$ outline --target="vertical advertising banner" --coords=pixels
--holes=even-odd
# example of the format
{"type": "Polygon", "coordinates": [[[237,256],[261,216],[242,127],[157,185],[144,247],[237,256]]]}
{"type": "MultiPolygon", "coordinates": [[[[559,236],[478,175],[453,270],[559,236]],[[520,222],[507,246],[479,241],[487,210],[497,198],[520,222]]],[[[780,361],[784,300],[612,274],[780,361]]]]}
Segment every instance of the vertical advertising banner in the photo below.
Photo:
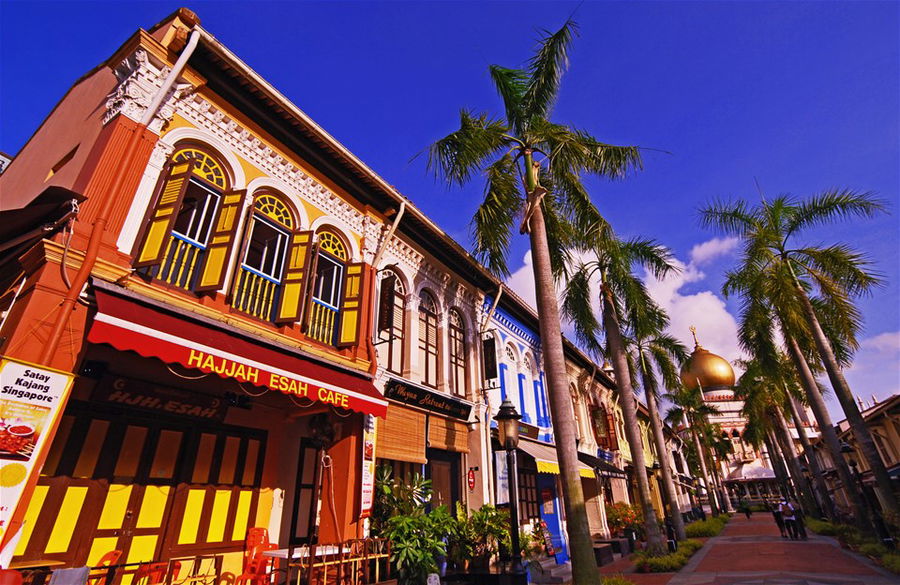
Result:
{"type": "Polygon", "coordinates": [[[73,374],[37,366],[3,357],[0,361],[0,540],[9,528],[9,522],[21,498],[30,477],[40,472],[36,462],[42,461],[49,446],[51,432],[55,428],[73,382],[73,374]]]}
{"type": "Polygon", "coordinates": [[[377,417],[370,415],[365,415],[363,421],[364,426],[363,435],[361,489],[361,518],[369,517],[373,506],[375,477],[375,448],[377,417]]]}
{"type": "Polygon", "coordinates": [[[497,478],[496,485],[496,504],[505,504],[509,503],[509,476],[507,462],[507,456],[505,451],[494,451],[495,461],[495,466],[497,478]]]}

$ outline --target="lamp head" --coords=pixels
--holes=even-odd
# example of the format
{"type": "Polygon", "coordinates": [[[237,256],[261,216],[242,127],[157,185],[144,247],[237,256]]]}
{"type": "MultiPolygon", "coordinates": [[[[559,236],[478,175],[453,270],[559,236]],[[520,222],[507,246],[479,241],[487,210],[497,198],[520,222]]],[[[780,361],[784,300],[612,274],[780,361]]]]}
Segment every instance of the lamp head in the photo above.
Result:
{"type": "Polygon", "coordinates": [[[504,449],[508,451],[516,449],[519,439],[519,421],[521,418],[515,407],[507,397],[500,406],[497,414],[494,418],[498,424],[498,433],[500,442],[504,449]]]}

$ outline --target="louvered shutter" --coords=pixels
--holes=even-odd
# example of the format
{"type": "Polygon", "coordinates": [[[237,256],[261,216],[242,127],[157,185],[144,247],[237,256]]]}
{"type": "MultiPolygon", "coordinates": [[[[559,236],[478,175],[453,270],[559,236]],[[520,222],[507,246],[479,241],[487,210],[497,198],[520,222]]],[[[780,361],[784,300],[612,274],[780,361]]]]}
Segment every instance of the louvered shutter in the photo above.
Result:
{"type": "Polygon", "coordinates": [[[607,409],[607,420],[609,443],[609,450],[618,450],[618,445],[617,432],[615,417],[614,413],[612,409],[607,409]]]}
{"type": "Polygon", "coordinates": [[[195,290],[199,292],[210,291],[217,291],[223,286],[232,250],[243,200],[246,190],[241,190],[226,193],[223,197],[221,205],[212,235],[207,246],[203,267],[195,290]]]}
{"type": "Polygon", "coordinates": [[[302,290],[301,313],[300,317],[301,325],[301,332],[306,333],[309,327],[309,317],[312,312],[313,295],[317,276],[317,268],[319,253],[319,242],[315,241],[309,255],[306,272],[309,276],[304,283],[302,290]]]}
{"type": "Polygon", "coordinates": [[[349,347],[358,344],[361,322],[361,317],[363,286],[365,272],[363,263],[353,263],[347,265],[344,286],[337,345],[339,347],[349,347]]]}
{"type": "Polygon", "coordinates": [[[378,333],[389,331],[394,323],[395,299],[394,300],[397,277],[393,275],[388,275],[382,279],[378,308],[378,333]]]}
{"type": "Polygon", "coordinates": [[[314,232],[296,230],[292,235],[287,265],[281,287],[281,294],[274,321],[281,324],[294,322],[300,320],[305,297],[304,291],[311,260],[312,245],[314,232]]]}
{"type": "Polygon", "coordinates": [[[193,166],[193,160],[170,164],[167,177],[160,191],[159,199],[149,221],[141,248],[134,263],[134,267],[139,268],[156,265],[161,262],[166,252],[169,234],[180,209],[188,186],[193,166]]]}

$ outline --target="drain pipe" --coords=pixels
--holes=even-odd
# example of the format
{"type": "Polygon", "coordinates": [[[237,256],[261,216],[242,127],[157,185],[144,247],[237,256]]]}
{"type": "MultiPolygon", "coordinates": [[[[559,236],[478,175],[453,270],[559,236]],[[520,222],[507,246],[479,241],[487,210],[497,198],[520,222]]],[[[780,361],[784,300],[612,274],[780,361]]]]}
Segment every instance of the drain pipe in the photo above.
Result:
{"type": "MultiPolygon", "coordinates": [[[[125,173],[119,172],[116,176],[107,194],[103,199],[101,208],[93,225],[90,237],[81,266],[73,279],[60,308],[52,330],[39,359],[40,364],[49,365],[58,348],[63,333],[82,290],[96,262],[102,237],[106,229],[113,206],[125,180],[125,173]]],[[[142,133],[147,128],[193,53],[199,41],[200,31],[194,28],[191,32],[187,43],[168,76],[155,96],[128,142],[119,169],[126,169],[131,165],[136,154],[142,133]]]]}
{"type": "Polygon", "coordinates": [[[498,288],[498,292],[481,328],[479,334],[483,335],[487,330],[496,309],[503,294],[504,290],[503,284],[501,283],[498,288]]]}
{"type": "MultiPolygon", "coordinates": [[[[377,267],[385,251],[405,212],[406,206],[406,200],[401,200],[397,214],[392,223],[383,241],[376,252],[372,262],[373,276],[368,285],[367,298],[371,298],[374,293],[375,282],[375,277],[377,274],[377,267]]],[[[374,310],[372,316],[369,321],[370,330],[367,332],[366,339],[367,350],[371,359],[371,363],[369,369],[369,373],[374,377],[377,372],[378,365],[373,336],[374,336],[375,320],[377,317],[374,310]]]]}

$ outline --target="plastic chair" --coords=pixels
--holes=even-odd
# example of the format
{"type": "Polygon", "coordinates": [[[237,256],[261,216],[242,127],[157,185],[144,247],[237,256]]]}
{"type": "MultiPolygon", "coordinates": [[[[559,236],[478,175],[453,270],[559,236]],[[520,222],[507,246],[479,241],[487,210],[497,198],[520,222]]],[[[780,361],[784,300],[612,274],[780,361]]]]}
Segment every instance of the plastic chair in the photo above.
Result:
{"type": "MultiPolygon", "coordinates": [[[[158,562],[154,563],[149,563],[140,565],[134,574],[133,583],[137,585],[143,580],[147,580],[140,585],[159,585],[165,582],[169,568],[169,564],[165,562],[158,562]]],[[[181,568],[181,563],[177,561],[173,561],[171,566],[172,580],[177,579],[181,568]]]]}
{"type": "Polygon", "coordinates": [[[105,582],[109,572],[108,567],[117,564],[123,553],[121,550],[113,550],[103,555],[96,566],[90,568],[88,583],[91,585],[100,585],[105,582]]]}
{"type": "Polygon", "coordinates": [[[247,573],[249,565],[252,559],[261,546],[270,544],[268,532],[267,528],[257,527],[252,527],[248,530],[245,545],[242,568],[242,573],[247,573]]]}
{"type": "Polygon", "coordinates": [[[0,585],[22,585],[23,581],[23,576],[19,571],[11,569],[0,569],[0,585]]]}
{"type": "Polygon", "coordinates": [[[276,549],[277,545],[270,543],[258,544],[249,550],[249,558],[247,566],[242,574],[236,577],[234,583],[237,585],[247,584],[252,585],[264,585],[269,579],[268,568],[273,559],[264,555],[265,551],[276,549]]]}

